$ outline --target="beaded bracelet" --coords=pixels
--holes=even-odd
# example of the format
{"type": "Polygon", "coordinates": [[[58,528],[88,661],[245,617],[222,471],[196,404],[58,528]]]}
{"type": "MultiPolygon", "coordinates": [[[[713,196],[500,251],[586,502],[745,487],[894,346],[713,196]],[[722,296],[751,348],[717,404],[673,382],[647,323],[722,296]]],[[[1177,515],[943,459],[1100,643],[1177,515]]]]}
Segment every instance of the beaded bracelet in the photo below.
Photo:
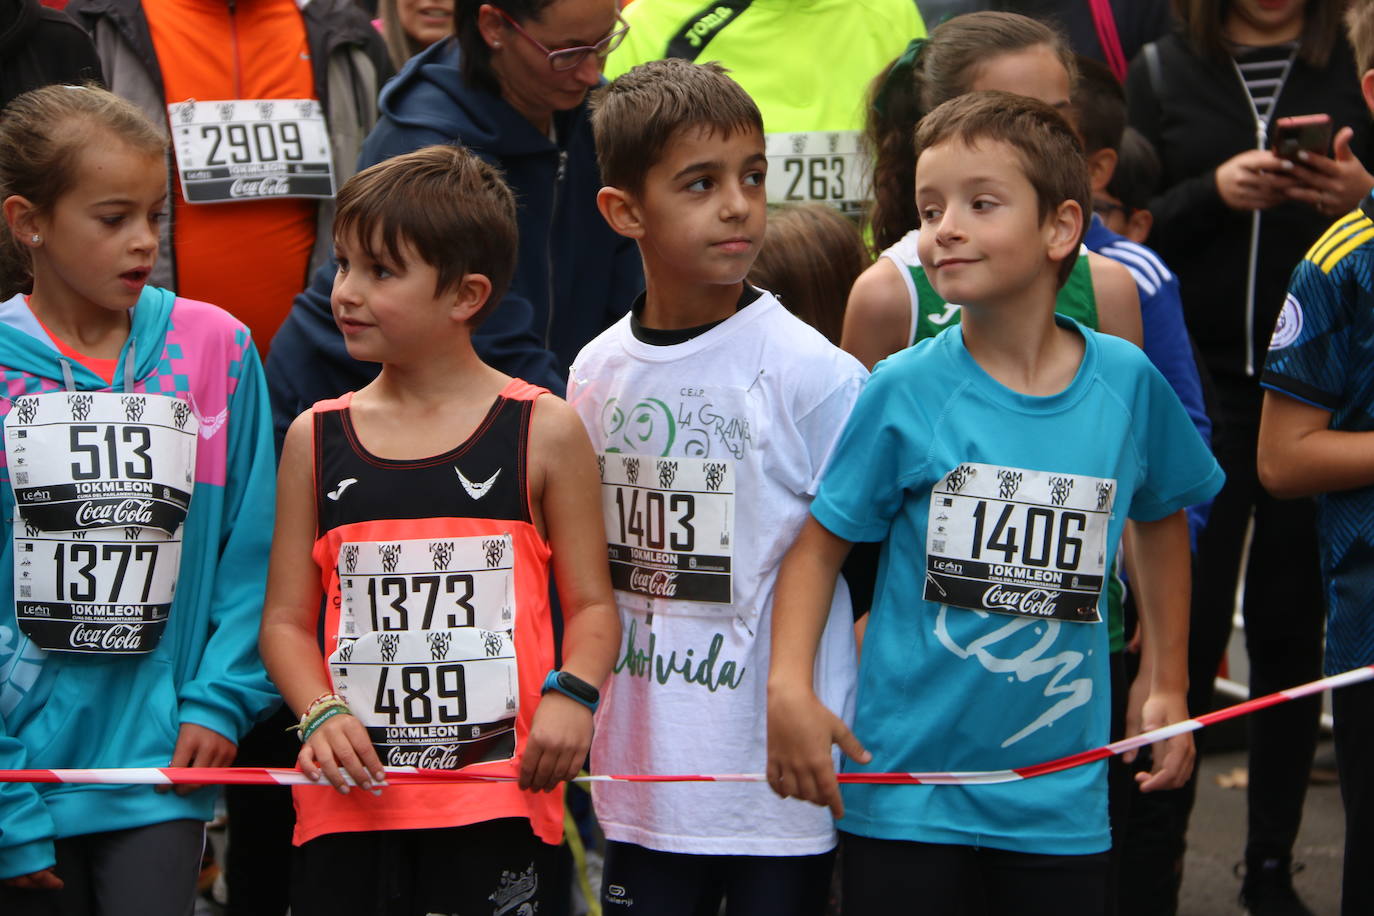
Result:
{"type": "Polygon", "coordinates": [[[300,731],[304,729],[313,717],[325,709],[336,706],[346,706],[346,701],[339,695],[331,692],[321,695],[310,703],[300,717],[298,724],[288,729],[300,731]]]}
{"type": "Polygon", "coordinates": [[[338,715],[352,715],[351,711],[345,706],[334,705],[328,708],[309,722],[301,732],[301,740],[304,744],[308,739],[325,721],[338,715]]]}

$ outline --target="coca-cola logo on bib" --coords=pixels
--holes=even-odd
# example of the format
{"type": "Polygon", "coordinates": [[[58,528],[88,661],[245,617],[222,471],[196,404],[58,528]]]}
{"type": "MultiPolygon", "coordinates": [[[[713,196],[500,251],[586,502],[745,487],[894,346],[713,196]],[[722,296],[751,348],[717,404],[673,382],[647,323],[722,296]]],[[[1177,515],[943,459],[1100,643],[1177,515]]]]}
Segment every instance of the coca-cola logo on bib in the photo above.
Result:
{"type": "Polygon", "coordinates": [[[110,651],[139,649],[141,644],[140,634],[145,624],[119,624],[104,626],[90,626],[78,621],[69,633],[69,644],[76,649],[94,649],[110,651]]]}
{"type": "Polygon", "coordinates": [[[150,525],[153,521],[152,508],[154,504],[152,500],[129,498],[116,503],[85,501],[78,508],[76,514],[76,523],[84,526],[105,525],[150,525]]]}
{"type": "Polygon", "coordinates": [[[632,590],[652,596],[670,598],[675,596],[678,588],[676,581],[678,573],[659,570],[653,572],[637,568],[630,571],[630,584],[632,590]]]}
{"type": "Polygon", "coordinates": [[[270,176],[261,178],[237,178],[230,184],[229,195],[233,198],[250,198],[280,196],[285,196],[290,192],[289,180],[283,176],[270,176]]]}
{"type": "Polygon", "coordinates": [[[415,767],[421,769],[456,769],[460,768],[461,744],[449,744],[447,745],[433,745],[421,748],[392,747],[388,751],[386,765],[398,767],[415,767]]]}
{"type": "Polygon", "coordinates": [[[1053,617],[1061,592],[1045,589],[1029,589],[1025,590],[1006,588],[999,585],[992,585],[984,593],[982,601],[985,608],[1011,611],[1023,614],[1046,617],[1053,617]]]}

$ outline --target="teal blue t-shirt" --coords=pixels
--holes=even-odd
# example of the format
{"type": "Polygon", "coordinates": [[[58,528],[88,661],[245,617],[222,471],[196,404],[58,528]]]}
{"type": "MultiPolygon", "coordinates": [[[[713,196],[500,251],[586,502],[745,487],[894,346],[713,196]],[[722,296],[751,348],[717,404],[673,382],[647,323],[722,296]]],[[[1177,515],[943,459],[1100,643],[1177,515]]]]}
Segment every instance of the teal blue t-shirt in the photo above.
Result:
{"type": "MultiPolygon", "coordinates": [[[[848,771],[962,771],[1025,767],[1106,743],[1110,713],[1106,600],[1101,591],[1126,519],[1156,520],[1215,495],[1224,476],[1168,384],[1137,347],[1058,317],[1085,337],[1085,355],[1069,387],[1050,397],[1025,396],[1000,385],[972,359],[958,326],[881,362],[859,397],[811,509],[817,521],[843,539],[883,542],[875,599],[863,647],[854,733],[875,756],[867,767],[845,762],[848,771]]],[[[1105,764],[1097,763],[1021,782],[978,786],[845,785],[842,830],[876,838],[981,846],[1046,854],[1090,854],[1108,849],[1105,764]]]]}

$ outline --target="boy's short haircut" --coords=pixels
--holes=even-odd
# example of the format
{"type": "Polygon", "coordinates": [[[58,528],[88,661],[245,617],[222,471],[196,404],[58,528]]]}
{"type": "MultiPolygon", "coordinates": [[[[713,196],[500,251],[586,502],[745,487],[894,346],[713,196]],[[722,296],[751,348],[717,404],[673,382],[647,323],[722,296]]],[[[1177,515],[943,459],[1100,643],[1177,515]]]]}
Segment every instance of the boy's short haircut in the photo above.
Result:
{"type": "Polygon", "coordinates": [[[337,193],[334,238],[350,235],[371,260],[404,267],[403,246],[408,246],[437,272],[436,297],[455,288],[466,274],[484,274],[492,283],[488,300],[468,323],[475,328],[506,294],[514,271],[518,237],[514,198],[498,170],[461,146],[433,145],[383,161],[352,176],[337,193]]]}
{"type": "Polygon", "coordinates": [[[717,62],[697,64],[676,57],[637,65],[592,96],[592,124],[602,180],[607,185],[633,193],[641,193],[648,170],[661,159],[665,148],[682,130],[700,127],[727,137],[740,130],[764,132],[761,113],[752,99],[717,62]]]}
{"type": "Polygon", "coordinates": [[[1037,195],[1039,219],[1043,223],[1063,202],[1073,200],[1079,205],[1083,218],[1078,243],[1060,265],[1059,282],[1061,288],[1071,272],[1092,213],[1090,180],[1082,147],[1073,129],[1058,111],[1038,100],[1001,91],[980,91],[965,94],[942,104],[924,117],[916,128],[915,143],[918,165],[921,152],[938,144],[956,141],[975,148],[981,140],[1005,143],[1017,151],[1023,171],[1037,195]]]}
{"type": "Polygon", "coordinates": [[[1132,127],[1128,127],[1123,134],[1116,170],[1106,187],[1107,193],[1120,202],[1128,215],[1138,210],[1147,210],[1159,187],[1162,169],[1158,155],[1149,139],[1132,127]]]}
{"type": "Polygon", "coordinates": [[[1119,150],[1127,119],[1127,106],[1122,86],[1108,66],[1096,60],[1079,54],[1077,58],[1078,79],[1074,87],[1072,100],[1078,116],[1078,126],[1087,154],[1091,155],[1103,149],[1119,150]]]}
{"type": "Polygon", "coordinates": [[[1374,4],[1360,0],[1349,4],[1345,14],[1345,21],[1348,38],[1354,52],[1357,68],[1357,77],[1361,77],[1365,73],[1374,68],[1374,4]]]}

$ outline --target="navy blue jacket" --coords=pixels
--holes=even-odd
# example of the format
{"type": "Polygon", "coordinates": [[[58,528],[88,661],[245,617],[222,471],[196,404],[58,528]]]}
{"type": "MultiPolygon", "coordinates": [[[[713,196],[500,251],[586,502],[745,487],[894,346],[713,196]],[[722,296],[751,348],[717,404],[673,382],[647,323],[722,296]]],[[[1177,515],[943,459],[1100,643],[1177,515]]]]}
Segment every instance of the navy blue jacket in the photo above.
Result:
{"type": "MultiPolygon", "coordinates": [[[[500,370],[562,394],[569,364],[581,347],[625,313],[643,284],[642,266],[635,243],[612,232],[596,209],[596,195],[601,185],[586,103],[554,115],[556,142],[543,135],[503,99],[463,83],[456,41],[446,40],[430,47],[408,62],[380,94],[380,118],[361,148],[359,169],[430,144],[461,143],[502,171],[516,198],[519,240],[516,270],[510,291],[474,335],[475,349],[486,362],[500,370]]],[[[278,445],[291,421],[314,402],[362,387],[376,375],[380,367],[350,358],[332,317],[329,300],[335,267],[331,260],[316,273],[310,287],[300,295],[272,343],[266,364],[278,445]]]]}

